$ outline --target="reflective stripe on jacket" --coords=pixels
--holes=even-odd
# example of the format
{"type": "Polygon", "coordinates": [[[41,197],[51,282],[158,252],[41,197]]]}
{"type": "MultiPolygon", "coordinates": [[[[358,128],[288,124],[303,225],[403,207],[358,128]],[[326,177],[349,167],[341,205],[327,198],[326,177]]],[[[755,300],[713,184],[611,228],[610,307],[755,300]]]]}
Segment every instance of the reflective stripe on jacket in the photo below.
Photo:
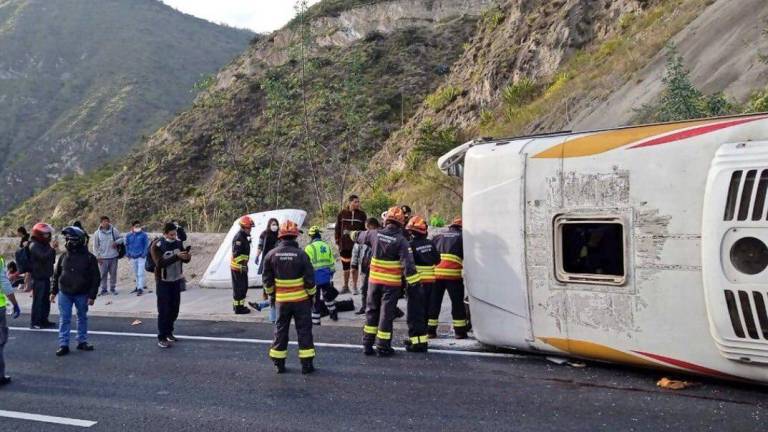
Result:
{"type": "Polygon", "coordinates": [[[463,239],[461,230],[454,228],[447,232],[434,237],[433,241],[437,250],[440,254],[440,262],[437,266],[435,272],[436,279],[441,280],[458,280],[462,279],[463,262],[463,239]]]}
{"type": "Polygon", "coordinates": [[[231,270],[241,272],[247,272],[250,253],[250,238],[249,234],[240,229],[233,239],[232,246],[232,259],[230,264],[231,270]]]}
{"type": "Polygon", "coordinates": [[[316,294],[314,274],[314,269],[307,254],[298,247],[298,243],[294,240],[282,240],[277,245],[265,258],[264,265],[263,280],[265,291],[279,303],[304,301],[316,294]]]}
{"type": "Polygon", "coordinates": [[[408,243],[402,235],[402,230],[398,225],[390,224],[383,229],[374,231],[365,231],[358,234],[356,242],[370,246],[372,250],[372,256],[368,282],[387,286],[402,287],[402,275],[404,275],[408,284],[414,284],[420,282],[420,277],[415,265],[412,251],[408,243]]]}

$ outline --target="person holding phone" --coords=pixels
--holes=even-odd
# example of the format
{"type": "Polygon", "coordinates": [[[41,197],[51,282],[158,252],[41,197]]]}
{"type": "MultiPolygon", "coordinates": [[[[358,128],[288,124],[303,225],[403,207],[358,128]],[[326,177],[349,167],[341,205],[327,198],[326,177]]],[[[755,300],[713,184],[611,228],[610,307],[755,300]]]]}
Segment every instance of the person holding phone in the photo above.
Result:
{"type": "Polygon", "coordinates": [[[155,264],[155,272],[158,318],[158,346],[163,349],[170,348],[178,339],[173,335],[175,322],[179,315],[181,286],[183,278],[183,264],[191,261],[191,246],[185,247],[182,241],[177,238],[177,226],[173,223],[166,223],[163,230],[163,237],[152,242],[150,254],[155,264]]]}

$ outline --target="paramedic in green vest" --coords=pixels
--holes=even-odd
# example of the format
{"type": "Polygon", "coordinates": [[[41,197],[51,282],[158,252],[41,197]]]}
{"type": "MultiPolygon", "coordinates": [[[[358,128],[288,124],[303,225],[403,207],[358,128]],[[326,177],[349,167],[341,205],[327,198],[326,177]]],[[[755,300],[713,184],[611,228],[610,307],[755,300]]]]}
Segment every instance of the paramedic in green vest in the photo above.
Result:
{"type": "Polygon", "coordinates": [[[312,312],[312,321],[314,325],[321,325],[322,303],[323,301],[333,322],[338,320],[338,314],[336,308],[335,300],[339,293],[333,286],[333,277],[335,270],[335,259],[331,247],[321,237],[322,230],[317,226],[311,226],[308,233],[311,239],[309,244],[305,248],[305,252],[309,257],[314,270],[315,282],[318,292],[315,296],[312,312]]]}
{"type": "Polygon", "coordinates": [[[0,386],[11,383],[11,378],[5,375],[5,365],[3,351],[5,345],[8,339],[9,331],[6,321],[7,320],[6,309],[9,302],[13,307],[13,319],[19,318],[21,311],[14,294],[12,286],[7,276],[4,258],[0,257],[0,386]]]}

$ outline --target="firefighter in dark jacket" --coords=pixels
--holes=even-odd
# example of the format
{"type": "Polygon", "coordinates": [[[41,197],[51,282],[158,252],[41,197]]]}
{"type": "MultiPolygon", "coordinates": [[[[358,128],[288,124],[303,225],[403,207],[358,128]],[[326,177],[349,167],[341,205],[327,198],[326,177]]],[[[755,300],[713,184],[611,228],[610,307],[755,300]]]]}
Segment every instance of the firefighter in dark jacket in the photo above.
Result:
{"type": "Polygon", "coordinates": [[[405,340],[406,350],[410,352],[426,352],[428,348],[428,336],[427,319],[430,295],[435,282],[435,267],[440,261],[440,255],[431,240],[427,238],[428,226],[425,220],[419,216],[413,216],[405,226],[411,237],[410,246],[413,254],[416,267],[420,277],[420,283],[409,288],[407,308],[407,321],[409,332],[409,338],[405,340]]]}
{"type": "Polygon", "coordinates": [[[276,306],[277,318],[274,339],[269,355],[277,368],[277,373],[284,373],[289,337],[291,318],[295,322],[299,348],[299,354],[303,375],[314,371],[313,361],[315,354],[312,332],[312,300],[316,293],[313,267],[308,256],[299,246],[297,240],[299,233],[298,225],[288,219],[280,227],[278,236],[279,242],[276,247],[265,256],[263,278],[265,289],[276,306]]]}
{"type": "Polygon", "coordinates": [[[374,231],[352,232],[350,238],[361,244],[365,244],[372,248],[372,258],[370,267],[369,284],[367,299],[366,320],[363,337],[364,354],[371,355],[375,353],[382,357],[394,354],[391,344],[393,323],[399,295],[401,291],[401,279],[404,274],[409,290],[419,290],[419,277],[408,242],[403,238],[404,214],[400,207],[391,207],[385,215],[385,228],[374,231]],[[372,349],[375,342],[376,350],[372,349]]]}
{"type": "Polygon", "coordinates": [[[253,220],[248,216],[244,216],[239,219],[240,229],[233,238],[232,247],[232,258],[230,263],[233,289],[233,309],[235,314],[247,314],[251,311],[246,305],[245,301],[248,289],[248,264],[250,256],[250,251],[251,239],[250,234],[254,224],[253,220]]]}
{"type": "Polygon", "coordinates": [[[433,338],[437,337],[438,320],[444,295],[447,290],[452,306],[453,328],[457,339],[463,339],[467,337],[468,323],[464,300],[464,286],[462,274],[463,266],[463,247],[462,224],[461,218],[456,218],[449,227],[449,231],[434,237],[433,241],[440,255],[440,262],[437,266],[435,272],[436,282],[430,297],[429,316],[428,322],[429,332],[429,337],[433,338]]]}

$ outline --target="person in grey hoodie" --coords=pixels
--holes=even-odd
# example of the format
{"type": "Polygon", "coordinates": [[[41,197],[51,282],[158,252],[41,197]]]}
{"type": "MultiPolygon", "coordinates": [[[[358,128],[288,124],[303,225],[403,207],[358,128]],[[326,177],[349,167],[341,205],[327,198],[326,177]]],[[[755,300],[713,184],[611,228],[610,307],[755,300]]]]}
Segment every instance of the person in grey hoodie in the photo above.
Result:
{"type": "Polygon", "coordinates": [[[100,291],[100,295],[104,295],[108,293],[107,288],[109,281],[109,289],[113,295],[117,295],[116,287],[117,283],[117,269],[119,257],[118,249],[118,245],[123,244],[125,240],[117,228],[113,227],[108,216],[101,216],[99,227],[93,235],[93,251],[98,261],[101,278],[100,291]]]}

